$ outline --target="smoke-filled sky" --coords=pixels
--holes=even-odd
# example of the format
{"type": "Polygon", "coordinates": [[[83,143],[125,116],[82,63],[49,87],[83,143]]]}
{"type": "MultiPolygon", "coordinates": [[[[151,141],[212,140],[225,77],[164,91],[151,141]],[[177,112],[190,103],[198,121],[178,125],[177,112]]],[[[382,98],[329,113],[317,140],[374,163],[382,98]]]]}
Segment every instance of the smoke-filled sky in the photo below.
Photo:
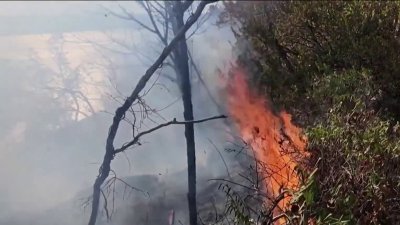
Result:
{"type": "MultiPolygon", "coordinates": [[[[97,174],[99,165],[104,153],[104,143],[112,117],[112,113],[118,105],[121,97],[127,96],[146,69],[161,49],[153,36],[130,21],[125,21],[108,14],[106,9],[118,9],[118,4],[134,13],[139,19],[147,20],[144,12],[135,2],[84,2],[78,1],[8,2],[2,1],[0,5],[0,97],[2,104],[0,108],[0,224],[25,224],[20,217],[30,218],[74,200],[77,194],[90,188],[97,174]],[[123,49],[115,40],[127,43],[132,49],[123,49]]],[[[112,165],[120,177],[144,174],[154,174],[161,177],[184,169],[186,160],[182,127],[169,127],[143,139],[143,146],[118,157],[112,165]]],[[[204,24],[205,31],[189,39],[189,46],[211,91],[216,95],[217,68],[224,69],[231,55],[231,48],[229,42],[232,38],[229,29],[214,27],[215,16],[204,24]]],[[[182,117],[182,109],[176,85],[161,75],[172,73],[167,69],[161,69],[150,82],[151,90],[145,97],[146,103],[157,109],[163,109],[158,115],[154,114],[144,122],[141,129],[147,129],[163,121],[182,117]]],[[[206,125],[197,126],[197,154],[199,167],[204,166],[211,147],[210,140],[222,147],[224,134],[218,132],[219,123],[213,123],[213,128],[208,129],[206,125]]],[[[212,116],[219,113],[197,80],[194,84],[193,90],[196,118],[212,116]]],[[[130,128],[125,123],[116,144],[121,144],[132,136],[130,128]]],[[[46,224],[43,220],[32,224],[46,224]]],[[[186,178],[181,178],[184,185],[186,178]]]]}

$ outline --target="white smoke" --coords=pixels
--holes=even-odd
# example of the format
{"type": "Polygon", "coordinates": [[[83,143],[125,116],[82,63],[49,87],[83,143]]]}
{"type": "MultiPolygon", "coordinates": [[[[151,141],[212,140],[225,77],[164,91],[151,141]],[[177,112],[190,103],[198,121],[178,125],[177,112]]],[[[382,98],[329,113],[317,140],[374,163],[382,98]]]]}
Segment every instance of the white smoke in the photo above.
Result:
{"type": "MultiPolygon", "coordinates": [[[[105,112],[113,112],[119,103],[107,97],[110,93],[117,98],[119,93],[111,86],[115,85],[122,95],[126,96],[151,62],[146,57],[155,58],[157,51],[156,42],[130,24],[105,16],[104,9],[92,2],[22,3],[1,2],[0,15],[6,19],[0,22],[0,57],[1,68],[0,97],[5,104],[0,108],[1,121],[0,136],[1,149],[0,157],[2,184],[0,188],[0,224],[16,225],[21,224],[86,224],[89,209],[83,210],[81,198],[90,196],[90,188],[98,172],[98,168],[104,154],[104,142],[113,116],[105,112]],[[83,113],[76,121],[65,110],[75,106],[70,97],[55,93],[55,89],[47,90],[43,87],[57,87],[67,84],[54,80],[62,75],[68,77],[73,68],[79,75],[78,84],[72,87],[84,94],[93,106],[95,113],[88,110],[82,99],[77,99],[83,113]],[[109,41],[110,37],[128,40],[146,56],[113,54],[102,47],[119,48],[109,41]],[[60,61],[55,60],[54,47],[50,41],[55,37],[62,37],[66,68],[59,68],[60,61]],[[16,27],[10,26],[6,21],[21,24],[16,27]]],[[[142,141],[143,145],[118,156],[112,163],[112,167],[121,178],[149,174],[153,176],[131,181],[135,185],[147,191],[153,191],[153,199],[162,196],[161,190],[168,190],[166,201],[171,203],[171,207],[182,207],[176,218],[183,217],[186,204],[186,155],[183,126],[171,126],[144,137],[142,141]]],[[[193,36],[189,41],[189,47],[211,94],[218,101],[218,69],[226,67],[231,57],[231,47],[229,43],[233,38],[228,29],[214,26],[215,16],[210,19],[204,33],[193,36]]],[[[229,156],[224,152],[225,128],[221,120],[196,126],[196,141],[200,190],[208,178],[227,174],[220,153],[229,162],[229,156]]],[[[142,129],[147,129],[172,118],[182,119],[182,104],[175,84],[156,74],[149,84],[155,82],[163,85],[154,85],[144,99],[150,106],[161,110],[160,116],[154,115],[142,125],[142,129]]],[[[195,116],[198,119],[222,113],[212,100],[204,87],[194,75],[193,97],[195,116]]],[[[124,219],[132,217],[132,210],[121,207],[134,203],[132,199],[127,204],[119,195],[116,208],[118,209],[111,224],[125,224],[124,219]]],[[[132,136],[131,126],[123,124],[115,145],[120,145],[132,136]]],[[[133,193],[138,202],[150,200],[140,193],[133,193]]],[[[116,7],[111,3],[102,3],[107,7],[116,7]]],[[[133,8],[135,4],[121,3],[133,8]]],[[[134,11],[141,15],[142,11],[134,11]]]]}

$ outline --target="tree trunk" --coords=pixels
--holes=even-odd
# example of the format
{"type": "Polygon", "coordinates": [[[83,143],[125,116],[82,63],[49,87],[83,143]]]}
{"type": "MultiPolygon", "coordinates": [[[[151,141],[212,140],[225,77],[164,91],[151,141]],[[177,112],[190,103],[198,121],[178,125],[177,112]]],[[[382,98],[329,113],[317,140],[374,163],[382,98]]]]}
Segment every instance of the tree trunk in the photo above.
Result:
{"type": "MultiPolygon", "coordinates": [[[[193,112],[189,66],[188,50],[186,41],[186,37],[180,40],[177,46],[173,51],[175,68],[178,77],[179,87],[181,91],[184,110],[184,117],[185,121],[189,121],[193,120],[193,112]]],[[[193,124],[185,124],[185,133],[187,153],[188,177],[188,195],[187,193],[188,202],[190,225],[197,225],[197,215],[196,192],[196,162],[195,149],[194,126],[193,124]]],[[[173,31],[175,34],[184,24],[184,14],[185,10],[183,5],[180,1],[176,1],[173,5],[172,19],[173,31]]]]}

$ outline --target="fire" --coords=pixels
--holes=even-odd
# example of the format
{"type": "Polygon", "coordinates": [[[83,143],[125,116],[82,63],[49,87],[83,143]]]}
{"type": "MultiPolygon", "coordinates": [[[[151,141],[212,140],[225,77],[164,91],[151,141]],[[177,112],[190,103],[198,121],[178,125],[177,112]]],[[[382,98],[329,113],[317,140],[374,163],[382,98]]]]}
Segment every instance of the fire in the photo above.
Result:
{"type": "MultiPolygon", "coordinates": [[[[234,69],[228,83],[228,95],[227,97],[229,113],[239,131],[241,136],[253,149],[256,157],[262,167],[262,172],[264,184],[269,196],[276,199],[284,189],[296,189],[299,185],[299,178],[295,171],[298,160],[306,156],[306,139],[302,135],[301,129],[294,125],[291,121],[291,115],[285,112],[274,112],[265,98],[251,91],[246,81],[244,71],[239,69],[234,69]]],[[[278,213],[287,209],[290,196],[286,195],[284,199],[277,204],[279,208],[274,212],[278,213]]]]}

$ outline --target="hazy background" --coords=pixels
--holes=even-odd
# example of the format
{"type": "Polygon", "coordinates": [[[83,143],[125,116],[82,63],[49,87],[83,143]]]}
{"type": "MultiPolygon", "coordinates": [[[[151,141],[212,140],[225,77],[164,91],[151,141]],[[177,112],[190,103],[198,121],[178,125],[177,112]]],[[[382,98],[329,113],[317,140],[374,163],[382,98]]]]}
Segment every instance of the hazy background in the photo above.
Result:
{"type": "MultiPolygon", "coordinates": [[[[139,18],[147,19],[143,11],[134,2],[50,2],[2,2],[0,6],[0,97],[2,104],[0,108],[0,224],[29,224],[21,219],[25,217],[30,224],[46,224],[43,222],[28,220],[66,204],[77,213],[84,212],[76,202],[78,193],[90,188],[98,172],[98,168],[104,154],[104,144],[108,129],[119,98],[127,96],[160,50],[160,46],[154,38],[132,22],[122,20],[107,14],[105,8],[116,9],[119,4],[133,12],[139,18]],[[111,40],[118,40],[131,46],[130,51],[111,40]],[[75,113],[78,106],[81,113],[75,113]]],[[[186,155],[182,127],[176,126],[166,128],[143,139],[142,146],[116,158],[112,165],[120,177],[144,174],[154,174],[160,178],[185,169],[186,155]]],[[[229,42],[233,38],[228,29],[214,26],[217,13],[210,18],[200,33],[189,40],[189,46],[207,84],[217,99],[218,76],[217,68],[225,69],[232,54],[229,42]]],[[[171,72],[163,68],[150,82],[153,86],[145,99],[151,107],[162,110],[143,123],[142,129],[150,128],[163,121],[182,118],[181,103],[176,85],[162,76],[171,72]]],[[[216,159],[212,166],[206,165],[214,151],[210,141],[222,150],[225,137],[223,122],[215,122],[197,126],[197,153],[199,174],[217,175],[224,172],[221,160],[216,159]]],[[[218,114],[217,109],[198,81],[194,78],[193,91],[196,118],[202,118],[218,114]]],[[[119,134],[116,147],[132,136],[129,125],[125,124],[119,134]]],[[[182,176],[181,185],[186,185],[186,177],[182,176]]],[[[75,214],[63,211],[73,219],[75,214]]],[[[66,224],[74,224],[65,220],[66,224]]]]}

